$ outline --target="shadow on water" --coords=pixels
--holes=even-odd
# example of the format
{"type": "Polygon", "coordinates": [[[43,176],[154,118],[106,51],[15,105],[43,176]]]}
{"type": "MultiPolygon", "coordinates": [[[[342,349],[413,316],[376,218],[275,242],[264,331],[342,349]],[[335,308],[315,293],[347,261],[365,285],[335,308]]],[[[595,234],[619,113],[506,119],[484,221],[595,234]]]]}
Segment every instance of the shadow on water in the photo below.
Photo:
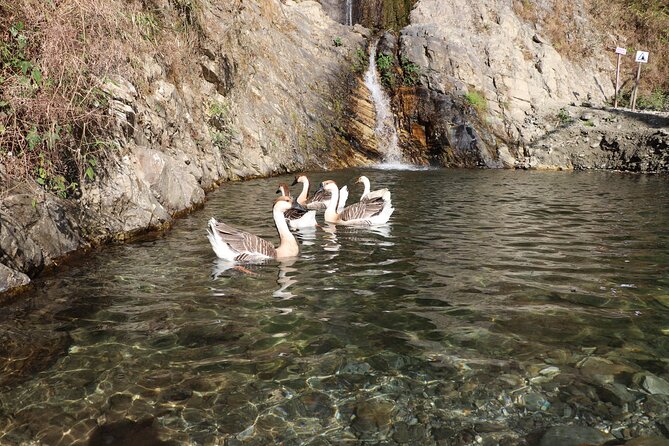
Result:
{"type": "Polygon", "coordinates": [[[669,186],[664,178],[601,173],[370,169],[311,174],[313,184],[329,178],[350,186],[352,203],[362,191],[352,181],[362,173],[372,179],[372,188],[390,187],[396,211],[388,225],[371,229],[330,226],[297,233],[301,246],[300,258],[235,268],[215,259],[205,236],[206,222],[211,215],[276,242],[277,238],[269,214],[278,178],[227,184],[211,195],[206,207],[178,222],[167,236],[112,248],[38,285],[34,296],[2,312],[3,378],[0,395],[0,443],[91,444],[335,444],[348,443],[383,444],[391,438],[414,444],[472,441],[472,426],[493,422],[498,430],[473,432],[490,440],[521,444],[540,428],[556,424],[624,426],[637,415],[654,419],[635,396],[627,404],[634,417],[618,417],[619,406],[603,411],[598,395],[608,395],[594,377],[602,367],[640,396],[645,395],[630,377],[651,373],[666,377],[669,275],[669,186]]]}

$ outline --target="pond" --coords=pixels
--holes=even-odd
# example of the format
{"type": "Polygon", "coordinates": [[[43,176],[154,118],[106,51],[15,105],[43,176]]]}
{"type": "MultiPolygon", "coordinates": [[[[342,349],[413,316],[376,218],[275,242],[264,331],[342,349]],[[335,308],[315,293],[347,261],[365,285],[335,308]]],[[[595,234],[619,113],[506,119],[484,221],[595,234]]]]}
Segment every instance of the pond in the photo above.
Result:
{"type": "Polygon", "coordinates": [[[206,237],[207,220],[212,216],[278,243],[270,210],[278,182],[293,182],[290,176],[226,184],[210,195],[204,208],[176,222],[167,234],[107,248],[78,261],[41,280],[32,292],[3,309],[1,319],[0,444],[225,444],[230,445],[427,444],[534,444],[551,425],[579,425],[598,429],[620,439],[667,432],[669,392],[669,177],[597,172],[541,172],[477,170],[385,170],[372,168],[310,173],[312,184],[328,178],[349,186],[353,203],[362,191],[352,183],[359,174],[368,175],[374,188],[389,187],[395,211],[388,225],[372,228],[331,227],[318,216],[322,227],[296,233],[302,250],[298,259],[228,269],[217,260],[206,237]]]}

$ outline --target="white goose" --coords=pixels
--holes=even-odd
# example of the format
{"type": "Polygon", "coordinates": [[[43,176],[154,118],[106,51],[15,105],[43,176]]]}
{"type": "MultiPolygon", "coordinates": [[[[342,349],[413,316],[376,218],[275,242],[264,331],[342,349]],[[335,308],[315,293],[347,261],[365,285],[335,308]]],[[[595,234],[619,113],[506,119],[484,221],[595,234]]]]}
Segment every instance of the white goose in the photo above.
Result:
{"type": "Polygon", "coordinates": [[[363,175],[356,180],[356,183],[363,183],[364,189],[360,199],[360,201],[369,201],[377,198],[381,198],[385,201],[391,202],[391,195],[390,191],[386,188],[380,189],[370,192],[371,187],[369,179],[363,175]]]}
{"type": "MultiPolygon", "coordinates": [[[[316,215],[315,209],[310,211],[302,207],[296,200],[291,208],[284,212],[284,215],[290,228],[295,229],[313,228],[317,226],[316,215]]],[[[288,185],[281,183],[277,191],[282,196],[290,198],[290,193],[288,185]]]]}
{"type": "Polygon", "coordinates": [[[394,210],[390,202],[381,197],[366,201],[362,201],[349,206],[339,212],[336,208],[339,191],[334,181],[329,180],[321,183],[321,189],[330,192],[331,196],[327,204],[324,216],[326,222],[343,225],[358,225],[362,226],[379,225],[387,223],[394,210]]]}
{"type": "MultiPolygon", "coordinates": [[[[328,192],[316,192],[312,197],[308,198],[309,186],[309,181],[306,175],[301,174],[296,176],[292,185],[295,185],[299,183],[303,183],[303,189],[297,198],[297,202],[308,209],[314,209],[321,210],[326,208],[328,201],[330,197],[328,192]]],[[[343,186],[339,192],[339,202],[337,203],[337,209],[340,210],[344,208],[348,197],[348,186],[343,186]]]]}
{"type": "Polygon", "coordinates": [[[251,233],[234,228],[222,222],[218,222],[213,218],[209,219],[208,238],[214,251],[219,258],[230,261],[249,261],[273,258],[277,259],[294,257],[298,255],[299,251],[298,243],[288,227],[283,213],[293,206],[292,198],[286,197],[278,197],[273,207],[273,217],[280,239],[280,245],[276,248],[269,242],[251,233]]]}

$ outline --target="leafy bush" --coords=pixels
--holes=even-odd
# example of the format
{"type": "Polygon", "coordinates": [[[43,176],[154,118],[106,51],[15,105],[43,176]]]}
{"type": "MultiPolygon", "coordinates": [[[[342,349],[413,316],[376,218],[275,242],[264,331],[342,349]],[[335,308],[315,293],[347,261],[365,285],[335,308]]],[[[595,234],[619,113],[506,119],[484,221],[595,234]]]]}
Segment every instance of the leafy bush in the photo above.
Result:
{"type": "Polygon", "coordinates": [[[485,112],[488,107],[487,101],[485,97],[482,93],[474,90],[467,92],[464,96],[467,102],[479,112],[485,112]]]}
{"type": "Polygon", "coordinates": [[[401,65],[403,76],[403,84],[406,86],[413,86],[417,84],[420,78],[420,67],[412,62],[404,56],[401,56],[401,65]]]}
{"type": "Polygon", "coordinates": [[[352,60],[353,58],[351,70],[355,73],[360,73],[364,72],[367,66],[367,56],[365,52],[362,48],[357,48],[353,55],[352,60]]]}
{"type": "Polygon", "coordinates": [[[383,53],[377,55],[376,63],[381,79],[381,81],[384,86],[392,88],[395,84],[395,73],[393,72],[394,64],[394,60],[393,56],[383,53]]]}
{"type": "Polygon", "coordinates": [[[558,122],[562,125],[567,125],[574,121],[573,120],[573,119],[569,113],[565,108],[561,108],[558,112],[557,117],[558,122]]]}

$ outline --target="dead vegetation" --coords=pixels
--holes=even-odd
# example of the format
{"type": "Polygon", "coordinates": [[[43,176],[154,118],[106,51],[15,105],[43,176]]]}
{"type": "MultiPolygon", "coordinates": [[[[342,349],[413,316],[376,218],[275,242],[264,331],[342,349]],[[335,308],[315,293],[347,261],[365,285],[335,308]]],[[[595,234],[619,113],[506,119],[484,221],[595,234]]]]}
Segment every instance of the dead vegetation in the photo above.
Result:
{"type": "Polygon", "coordinates": [[[624,99],[629,97],[633,84],[636,66],[632,58],[637,50],[651,51],[650,63],[644,66],[640,94],[641,105],[648,108],[669,109],[669,37],[669,4],[664,0],[548,0],[541,2],[530,0],[514,0],[513,4],[514,12],[525,21],[536,24],[539,30],[563,56],[573,61],[578,61],[588,57],[602,45],[607,49],[613,63],[615,56],[613,51],[616,46],[626,47],[630,56],[625,57],[623,69],[623,84],[622,95],[624,99]]]}
{"type": "Polygon", "coordinates": [[[0,161],[7,175],[16,178],[32,178],[46,189],[65,197],[78,195],[82,182],[94,180],[104,159],[117,146],[106,138],[108,99],[100,87],[111,74],[120,74],[134,82],[141,82],[143,76],[141,55],[152,55],[165,69],[170,78],[176,79],[189,74],[189,66],[184,62],[197,45],[201,30],[199,24],[200,0],[171,0],[158,3],[151,0],[138,1],[110,0],[62,0],[58,1],[26,0],[0,0],[0,161]]]}

